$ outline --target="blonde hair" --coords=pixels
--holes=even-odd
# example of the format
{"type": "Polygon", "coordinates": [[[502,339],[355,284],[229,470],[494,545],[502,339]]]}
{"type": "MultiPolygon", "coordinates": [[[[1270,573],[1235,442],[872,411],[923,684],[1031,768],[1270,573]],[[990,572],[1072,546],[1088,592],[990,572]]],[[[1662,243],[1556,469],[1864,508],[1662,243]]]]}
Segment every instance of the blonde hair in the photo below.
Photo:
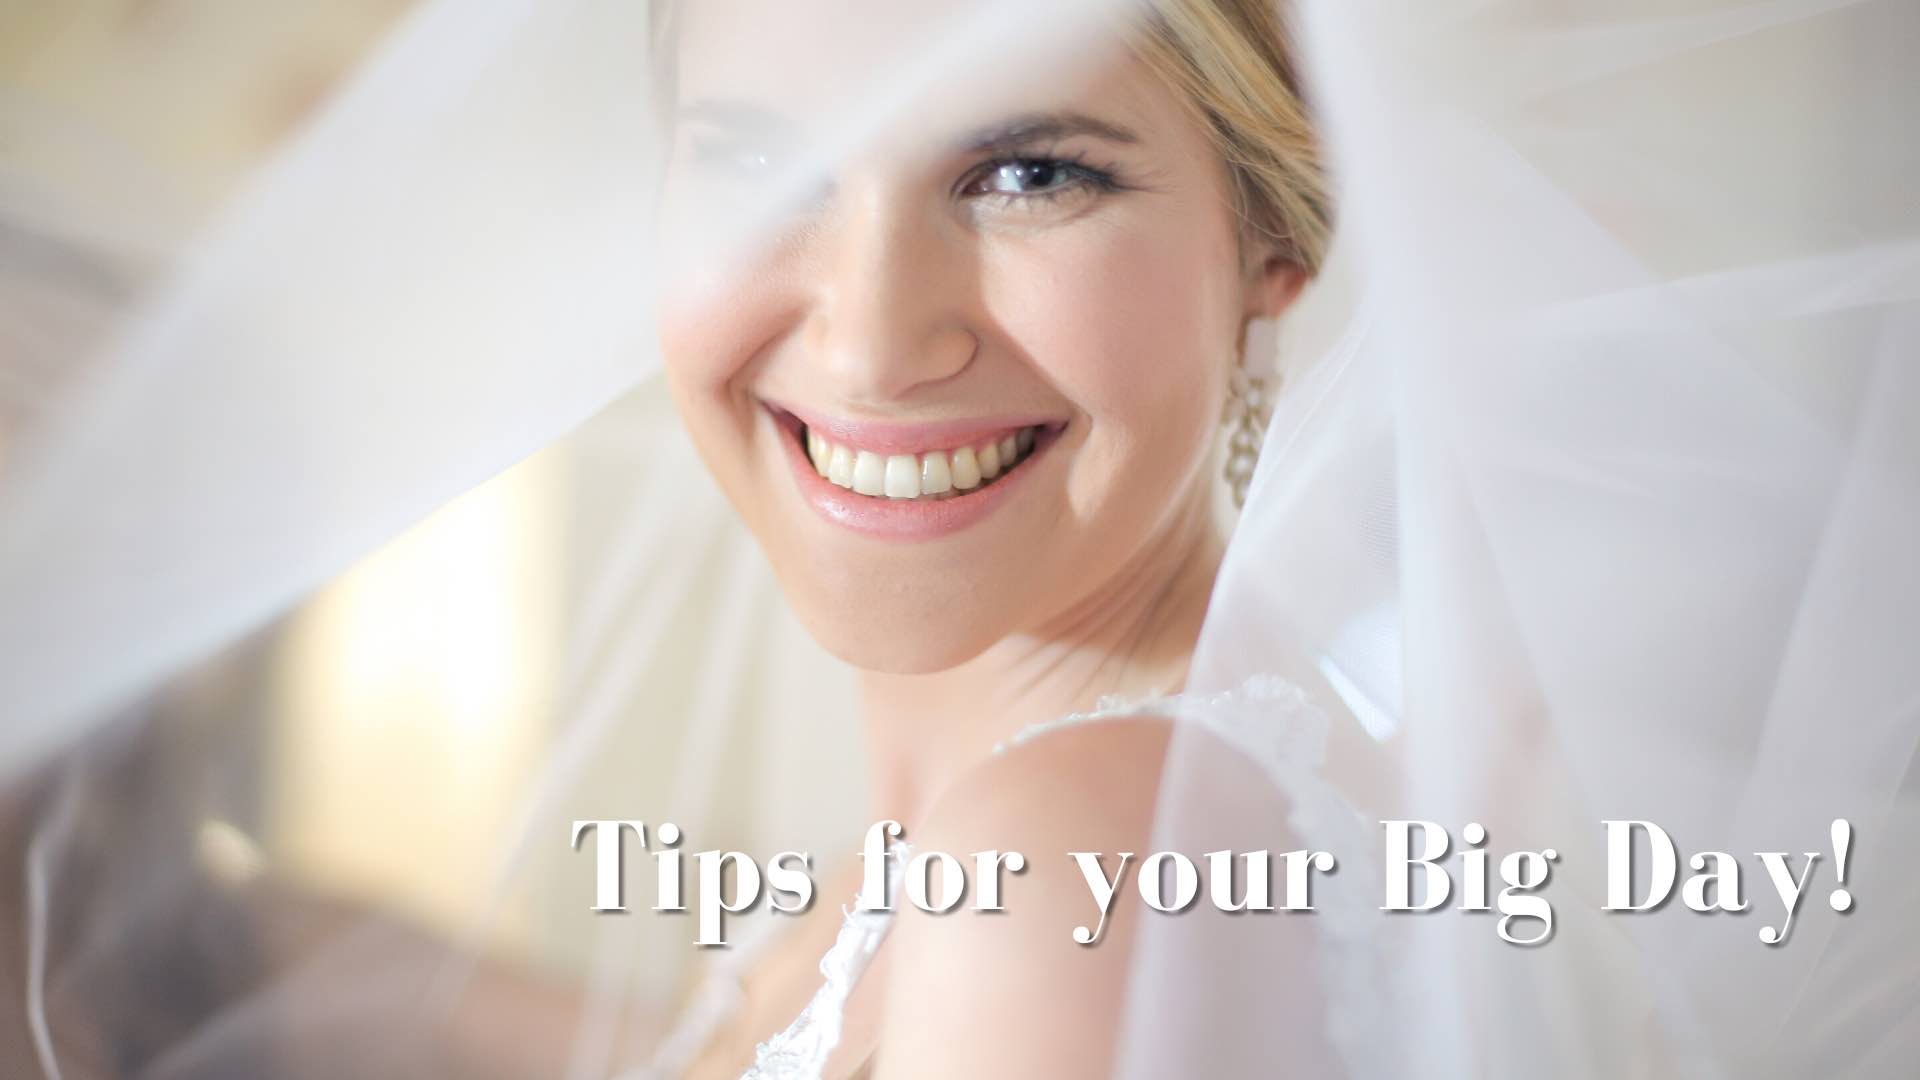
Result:
{"type": "Polygon", "coordinates": [[[1319,271],[1333,231],[1331,197],[1318,139],[1300,88],[1288,30],[1276,0],[1145,0],[1148,22],[1135,46],[1144,61],[1170,82],[1198,110],[1230,172],[1238,215],[1251,234],[1278,246],[1282,255],[1311,273],[1319,271]]]}

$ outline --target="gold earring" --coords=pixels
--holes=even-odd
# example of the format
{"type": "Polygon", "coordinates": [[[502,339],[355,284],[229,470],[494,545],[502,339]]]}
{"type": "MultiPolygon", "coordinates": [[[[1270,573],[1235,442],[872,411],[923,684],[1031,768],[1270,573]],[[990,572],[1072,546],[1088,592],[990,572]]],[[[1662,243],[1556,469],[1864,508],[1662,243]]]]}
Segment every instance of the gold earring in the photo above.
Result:
{"type": "Polygon", "coordinates": [[[1272,412],[1272,380],[1268,375],[1255,374],[1248,364],[1248,330],[1253,320],[1249,320],[1241,329],[1237,362],[1230,375],[1230,392],[1224,418],[1229,427],[1228,445],[1223,472],[1236,508],[1243,508],[1272,412]]]}

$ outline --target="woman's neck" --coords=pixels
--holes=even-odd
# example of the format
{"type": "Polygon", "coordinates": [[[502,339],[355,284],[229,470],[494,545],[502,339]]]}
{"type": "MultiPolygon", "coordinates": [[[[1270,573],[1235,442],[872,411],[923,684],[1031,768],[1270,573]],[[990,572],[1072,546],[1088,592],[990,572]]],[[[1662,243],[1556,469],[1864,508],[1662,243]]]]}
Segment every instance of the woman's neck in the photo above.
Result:
{"type": "Polygon", "coordinates": [[[953,779],[991,753],[993,746],[1029,725],[1088,708],[1107,695],[1133,698],[1177,690],[1183,685],[1224,548],[1204,506],[1152,541],[1107,585],[1043,627],[1005,638],[969,662],[945,671],[918,675],[864,674],[862,678],[875,818],[896,818],[910,826],[953,779]]]}

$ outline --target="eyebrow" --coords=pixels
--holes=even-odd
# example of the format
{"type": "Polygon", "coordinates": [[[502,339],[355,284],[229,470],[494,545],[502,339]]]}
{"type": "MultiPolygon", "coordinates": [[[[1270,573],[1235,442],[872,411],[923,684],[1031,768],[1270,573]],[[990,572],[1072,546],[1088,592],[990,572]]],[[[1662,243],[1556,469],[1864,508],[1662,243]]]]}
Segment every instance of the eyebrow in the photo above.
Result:
{"type": "Polygon", "coordinates": [[[1136,144],[1141,140],[1131,129],[1080,112],[1068,111],[1025,114],[974,131],[960,141],[969,150],[977,152],[1085,135],[1121,144],[1136,144]]]}
{"type": "MultiPolygon", "coordinates": [[[[970,152],[985,152],[1084,135],[1128,146],[1140,143],[1140,137],[1131,129],[1077,110],[1025,113],[970,131],[956,141],[961,148],[970,152]]],[[[742,134],[762,136],[791,132],[793,121],[779,114],[748,103],[726,100],[703,100],[679,108],[678,119],[705,123],[742,134]]]]}

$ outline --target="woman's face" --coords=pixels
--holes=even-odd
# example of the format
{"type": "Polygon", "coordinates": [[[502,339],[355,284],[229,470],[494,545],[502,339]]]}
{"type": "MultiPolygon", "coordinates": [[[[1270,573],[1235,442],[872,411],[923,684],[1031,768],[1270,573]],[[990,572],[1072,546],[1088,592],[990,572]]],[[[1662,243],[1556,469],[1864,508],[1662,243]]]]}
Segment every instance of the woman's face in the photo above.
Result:
{"type": "MultiPolygon", "coordinates": [[[[799,616],[830,651],[866,669],[913,673],[954,667],[1010,635],[1041,633],[1098,607],[1104,596],[1201,528],[1209,512],[1210,452],[1243,322],[1297,285],[1297,274],[1244,259],[1226,171],[1199,120],[1151,70],[1116,44],[1103,62],[1014,92],[991,84],[975,103],[915,111],[914,131],[873,141],[842,160],[819,196],[750,257],[669,287],[661,297],[661,341],[676,402],[711,471],[763,545],[799,616]]],[[[719,5],[687,5],[679,40],[678,109],[661,213],[669,231],[681,205],[710,207],[751,188],[751,173],[796,136],[845,70],[826,61],[811,75],[790,48],[775,63],[714,39],[739,32],[719,5]]],[[[783,41],[780,4],[756,12],[753,40],[783,41]]]]}

